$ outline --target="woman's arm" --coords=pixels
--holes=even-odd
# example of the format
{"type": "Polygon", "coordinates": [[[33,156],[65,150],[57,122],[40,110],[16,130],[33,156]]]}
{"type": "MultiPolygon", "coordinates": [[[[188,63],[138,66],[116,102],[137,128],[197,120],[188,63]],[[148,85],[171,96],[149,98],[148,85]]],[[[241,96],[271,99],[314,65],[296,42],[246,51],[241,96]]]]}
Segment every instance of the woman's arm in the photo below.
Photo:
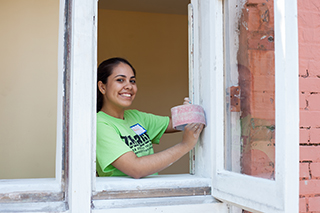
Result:
{"type": "Polygon", "coordinates": [[[164,133],[167,133],[180,132],[180,130],[175,130],[177,129],[173,128],[172,122],[172,118],[170,117],[169,116],[170,120],[168,126],[164,133]]]}
{"type": "Polygon", "coordinates": [[[169,166],[191,150],[195,145],[202,130],[204,126],[203,124],[194,123],[186,125],[183,136],[182,142],[181,142],[170,148],[161,152],[146,156],[141,157],[137,157],[133,152],[128,152],[124,154],[112,163],[112,165],[124,173],[134,178],[139,178],[147,176],[153,174],[162,170],[169,166]]]}

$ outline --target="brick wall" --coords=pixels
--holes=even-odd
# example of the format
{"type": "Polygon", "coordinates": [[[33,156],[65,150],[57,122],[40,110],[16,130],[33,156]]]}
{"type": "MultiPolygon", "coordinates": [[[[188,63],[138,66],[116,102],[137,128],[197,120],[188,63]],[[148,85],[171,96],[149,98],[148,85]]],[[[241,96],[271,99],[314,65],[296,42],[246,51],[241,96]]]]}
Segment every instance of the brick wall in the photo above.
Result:
{"type": "Polygon", "coordinates": [[[300,212],[320,212],[320,0],[298,0],[298,15],[299,37],[299,62],[300,66],[299,71],[300,93],[300,206],[300,212]]]}

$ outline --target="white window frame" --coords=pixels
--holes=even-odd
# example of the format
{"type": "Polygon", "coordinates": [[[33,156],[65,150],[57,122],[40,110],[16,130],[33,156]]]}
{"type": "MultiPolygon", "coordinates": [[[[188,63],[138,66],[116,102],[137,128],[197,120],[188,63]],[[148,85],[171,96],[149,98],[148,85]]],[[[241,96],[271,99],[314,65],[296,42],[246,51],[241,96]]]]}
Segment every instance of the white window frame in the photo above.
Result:
{"type": "MultiPolygon", "coordinates": [[[[55,202],[48,201],[40,202],[25,200],[25,203],[18,202],[20,197],[11,202],[0,204],[0,211],[6,211],[63,212],[92,212],[96,213],[107,212],[147,212],[200,212],[228,212],[227,202],[248,210],[268,212],[297,212],[298,198],[298,130],[299,112],[298,101],[297,10],[296,0],[275,0],[276,105],[276,116],[277,140],[276,159],[276,180],[272,181],[234,173],[224,170],[224,146],[224,95],[223,6],[223,0],[192,0],[194,23],[193,40],[192,89],[190,95],[195,103],[203,106],[206,112],[207,125],[195,149],[194,175],[169,175],[149,177],[138,180],[127,178],[95,178],[95,131],[96,115],[95,111],[96,89],[97,43],[97,0],[61,0],[60,17],[68,17],[59,24],[65,28],[60,35],[64,45],[63,58],[58,68],[68,70],[69,74],[63,83],[69,87],[60,89],[60,94],[71,93],[66,98],[65,109],[60,108],[59,114],[68,109],[66,126],[61,126],[68,137],[66,144],[60,144],[60,149],[66,148],[65,165],[64,172],[67,176],[63,180],[59,178],[45,182],[36,193],[39,198],[42,192],[56,193],[61,191],[61,186],[65,187],[63,199],[55,202]],[[255,193],[258,189],[264,189],[267,195],[246,196],[255,193]],[[137,199],[128,199],[126,194],[137,196],[137,199]],[[280,198],[280,202],[271,197],[280,198]],[[215,198],[223,201],[219,202],[215,198]]],[[[13,195],[20,196],[22,191],[12,190],[21,184],[23,190],[28,191],[28,186],[35,190],[35,183],[27,183],[26,179],[18,183],[9,183],[0,182],[0,190],[6,189],[13,195]]],[[[58,173],[63,169],[57,167],[58,173]]]]}
{"type": "Polygon", "coordinates": [[[71,37],[67,28],[70,27],[70,20],[66,20],[66,8],[70,8],[71,4],[63,0],[61,0],[59,7],[59,33],[58,56],[58,90],[57,113],[57,130],[56,153],[56,159],[55,178],[22,179],[0,179],[0,212],[14,212],[21,211],[37,212],[45,210],[46,211],[56,211],[63,212],[68,209],[67,196],[68,177],[67,173],[68,163],[68,127],[67,125],[68,117],[62,113],[69,113],[67,95],[68,78],[70,73],[67,63],[70,54],[67,54],[67,50],[70,45],[68,41],[71,37]]]}

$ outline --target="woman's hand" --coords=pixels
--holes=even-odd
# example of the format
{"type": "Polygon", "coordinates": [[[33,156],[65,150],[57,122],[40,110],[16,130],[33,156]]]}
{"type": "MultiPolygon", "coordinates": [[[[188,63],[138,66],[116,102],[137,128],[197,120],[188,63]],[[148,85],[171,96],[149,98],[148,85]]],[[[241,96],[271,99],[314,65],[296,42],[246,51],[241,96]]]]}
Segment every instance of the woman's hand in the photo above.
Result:
{"type": "Polygon", "coordinates": [[[191,104],[191,99],[190,101],[189,97],[185,97],[184,100],[183,105],[191,104]]]}
{"type": "Polygon", "coordinates": [[[189,123],[191,124],[187,124],[184,128],[183,139],[181,143],[181,144],[185,145],[191,150],[196,144],[198,140],[199,136],[202,131],[204,127],[204,125],[200,123],[189,123]]]}

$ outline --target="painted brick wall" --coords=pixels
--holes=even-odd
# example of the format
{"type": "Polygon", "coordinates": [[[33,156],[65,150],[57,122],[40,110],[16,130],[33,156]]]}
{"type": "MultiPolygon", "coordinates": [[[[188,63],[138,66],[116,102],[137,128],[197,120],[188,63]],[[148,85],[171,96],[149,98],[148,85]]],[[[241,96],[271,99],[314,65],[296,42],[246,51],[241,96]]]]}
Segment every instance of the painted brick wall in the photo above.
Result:
{"type": "Polygon", "coordinates": [[[298,15],[299,37],[299,62],[300,66],[299,71],[300,93],[300,195],[299,212],[320,212],[320,0],[298,0],[298,15]]]}

